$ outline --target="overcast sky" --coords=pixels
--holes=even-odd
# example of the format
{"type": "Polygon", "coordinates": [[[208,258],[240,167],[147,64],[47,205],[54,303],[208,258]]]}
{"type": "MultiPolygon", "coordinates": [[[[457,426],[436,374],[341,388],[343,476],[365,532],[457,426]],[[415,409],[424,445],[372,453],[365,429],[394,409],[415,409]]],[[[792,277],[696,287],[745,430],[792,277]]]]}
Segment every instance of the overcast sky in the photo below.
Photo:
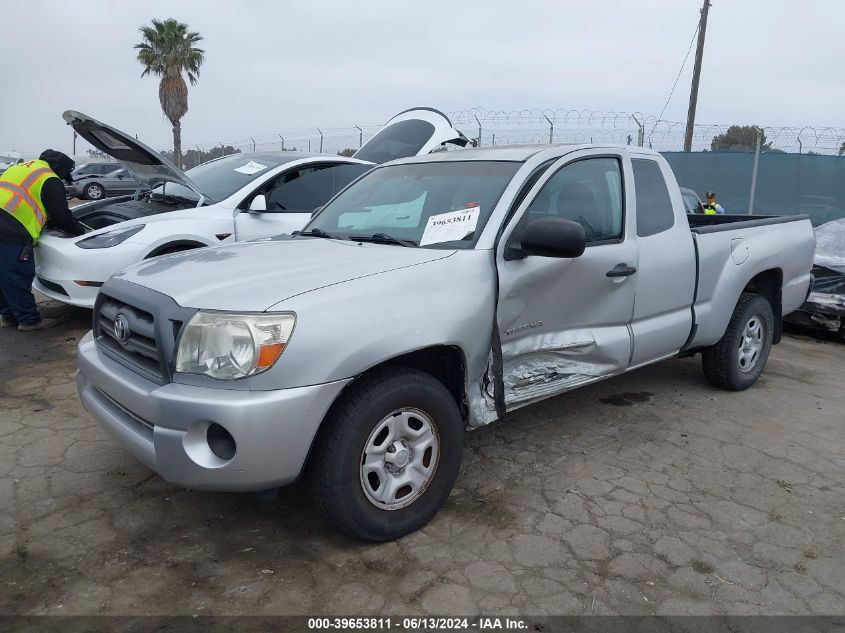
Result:
{"type": "MultiPolygon", "coordinates": [[[[61,119],[62,111],[74,108],[139,137],[154,148],[171,146],[170,126],[159,108],[156,78],[143,78],[132,46],[141,40],[138,27],[153,18],[176,18],[203,34],[206,58],[198,85],[189,89],[189,111],[182,123],[184,148],[318,126],[327,128],[382,123],[394,113],[419,104],[448,111],[480,106],[490,110],[565,108],[659,114],[686,53],[699,16],[700,0],[470,1],[466,0],[223,2],[185,0],[116,2],[101,0],[66,2],[30,0],[4,5],[0,57],[4,62],[4,79],[0,99],[0,150],[37,151],[48,146],[70,152],[72,135],[61,119]]],[[[713,0],[708,26],[697,122],[844,126],[845,78],[842,49],[845,8],[844,0],[713,0]]],[[[664,118],[677,121],[686,120],[693,52],[664,118]]]]}

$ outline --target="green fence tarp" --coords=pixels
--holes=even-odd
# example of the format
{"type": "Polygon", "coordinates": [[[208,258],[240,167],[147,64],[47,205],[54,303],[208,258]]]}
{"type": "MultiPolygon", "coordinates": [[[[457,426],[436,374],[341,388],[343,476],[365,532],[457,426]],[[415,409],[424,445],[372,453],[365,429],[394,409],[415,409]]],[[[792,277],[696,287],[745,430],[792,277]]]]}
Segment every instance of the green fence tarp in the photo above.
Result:
{"type": "MultiPolygon", "coordinates": [[[[783,215],[804,213],[809,214],[815,227],[831,220],[845,217],[845,156],[775,153],[760,153],[753,211],[755,215],[783,215]]],[[[672,167],[680,186],[694,189],[703,200],[706,191],[715,191],[719,202],[728,213],[748,213],[754,160],[754,152],[661,152],[672,167]]]]}

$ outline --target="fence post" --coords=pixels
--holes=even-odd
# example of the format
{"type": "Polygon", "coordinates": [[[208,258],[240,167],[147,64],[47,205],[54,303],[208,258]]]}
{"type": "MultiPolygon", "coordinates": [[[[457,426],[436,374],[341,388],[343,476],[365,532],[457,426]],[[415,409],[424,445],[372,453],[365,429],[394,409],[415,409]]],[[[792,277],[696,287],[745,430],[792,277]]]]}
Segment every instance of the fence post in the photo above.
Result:
{"type": "Polygon", "coordinates": [[[544,118],[548,121],[550,125],[549,138],[549,144],[552,144],[553,142],[554,125],[552,121],[548,118],[548,116],[544,114],[544,118]]]}
{"type": "Polygon", "coordinates": [[[359,150],[362,146],[362,139],[363,135],[362,128],[354,124],[353,124],[355,128],[359,130],[359,150]]]}
{"type": "Polygon", "coordinates": [[[317,130],[320,136],[320,140],[319,153],[323,154],[323,134],[319,127],[317,130]]]}
{"type": "Polygon", "coordinates": [[[477,140],[476,147],[481,147],[482,126],[476,114],[474,113],[473,115],[478,125],[478,135],[477,140]]]}
{"type": "Polygon", "coordinates": [[[495,146],[495,133],[493,133],[492,136],[492,145],[495,146]]]}
{"type": "Polygon", "coordinates": [[[748,213],[749,215],[753,215],[754,199],[755,198],[758,169],[759,158],[761,146],[761,131],[759,128],[755,128],[757,131],[756,146],[753,166],[751,186],[748,213]]]}
{"type": "Polygon", "coordinates": [[[638,135],[638,146],[643,147],[644,145],[644,125],[639,121],[635,115],[631,115],[631,118],[635,121],[638,126],[639,130],[638,135]]]}

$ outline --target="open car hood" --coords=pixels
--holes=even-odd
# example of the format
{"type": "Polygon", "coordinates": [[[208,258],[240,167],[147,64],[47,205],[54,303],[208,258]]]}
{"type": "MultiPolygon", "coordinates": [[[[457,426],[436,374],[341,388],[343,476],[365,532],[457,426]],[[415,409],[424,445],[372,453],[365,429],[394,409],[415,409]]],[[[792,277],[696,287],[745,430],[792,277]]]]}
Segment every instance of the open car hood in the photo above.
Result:
{"type": "Polygon", "coordinates": [[[136,178],[143,185],[151,188],[166,182],[178,183],[192,190],[203,200],[210,198],[183,171],[165,157],[129,135],[76,111],[69,110],[63,113],[63,119],[81,136],[92,145],[123,164],[136,178]]]}
{"type": "Polygon", "coordinates": [[[404,111],[391,118],[382,130],[364,144],[352,157],[379,164],[402,158],[430,153],[447,143],[462,147],[466,146],[469,142],[465,135],[453,127],[448,117],[436,109],[424,107],[419,107],[404,111]]]}

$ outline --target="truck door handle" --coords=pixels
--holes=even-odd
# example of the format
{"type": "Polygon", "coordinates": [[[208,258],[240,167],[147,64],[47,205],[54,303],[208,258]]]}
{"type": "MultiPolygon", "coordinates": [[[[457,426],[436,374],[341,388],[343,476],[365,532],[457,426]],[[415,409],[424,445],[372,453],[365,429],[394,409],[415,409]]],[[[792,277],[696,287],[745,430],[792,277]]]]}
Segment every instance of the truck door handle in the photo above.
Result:
{"type": "Polygon", "coordinates": [[[606,276],[610,278],[625,277],[630,276],[636,273],[636,268],[623,263],[618,264],[611,270],[606,273],[606,276]]]}

